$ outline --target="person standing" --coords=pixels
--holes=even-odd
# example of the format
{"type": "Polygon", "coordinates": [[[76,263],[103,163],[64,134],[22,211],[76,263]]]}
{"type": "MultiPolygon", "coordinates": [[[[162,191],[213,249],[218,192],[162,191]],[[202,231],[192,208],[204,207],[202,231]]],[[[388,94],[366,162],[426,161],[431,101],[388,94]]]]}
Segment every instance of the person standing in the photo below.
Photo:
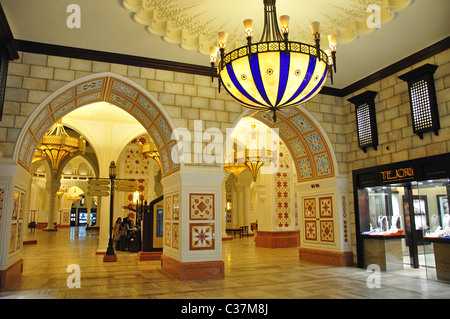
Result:
{"type": "Polygon", "coordinates": [[[119,231],[120,225],[122,221],[122,219],[120,216],[116,221],[113,227],[113,238],[115,246],[114,246],[117,251],[119,248],[119,244],[120,236],[119,231]]]}
{"type": "Polygon", "coordinates": [[[125,217],[120,225],[119,230],[120,239],[119,240],[119,250],[121,251],[125,251],[128,246],[128,229],[129,231],[128,217],[125,217]]]}

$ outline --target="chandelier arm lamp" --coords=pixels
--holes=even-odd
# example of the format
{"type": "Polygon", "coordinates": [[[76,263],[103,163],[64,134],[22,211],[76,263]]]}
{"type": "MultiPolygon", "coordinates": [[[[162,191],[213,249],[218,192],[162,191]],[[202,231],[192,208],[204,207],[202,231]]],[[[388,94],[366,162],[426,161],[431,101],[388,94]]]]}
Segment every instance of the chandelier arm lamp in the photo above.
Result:
{"type": "Polygon", "coordinates": [[[143,155],[146,158],[151,158],[156,161],[160,168],[161,168],[161,162],[158,150],[157,150],[155,145],[153,141],[150,141],[150,143],[142,144],[141,142],[139,145],[138,153],[143,155]]]}
{"type": "Polygon", "coordinates": [[[222,85],[229,96],[238,103],[248,108],[263,111],[269,111],[273,113],[273,121],[277,121],[276,112],[284,108],[293,107],[305,102],[314,97],[322,88],[329,73],[332,80],[332,71],[336,72],[336,35],[329,35],[330,50],[328,54],[320,49],[320,43],[319,22],[313,22],[310,26],[315,41],[315,45],[306,44],[289,40],[289,16],[280,16],[281,30],[279,27],[276,14],[275,0],[264,0],[264,28],[260,42],[253,44],[253,21],[249,19],[244,21],[245,35],[247,39],[247,45],[225,54],[227,32],[219,32],[218,47],[211,47],[210,58],[213,75],[217,64],[217,72],[219,76],[219,92],[222,85]],[[217,56],[220,51],[220,62],[217,56]]]}
{"type": "Polygon", "coordinates": [[[78,138],[73,137],[69,136],[65,130],[60,119],[43,137],[42,143],[38,147],[38,152],[34,152],[41,155],[42,157],[45,152],[45,156],[49,161],[51,165],[52,171],[56,174],[58,170],[63,159],[67,156],[71,156],[75,153],[80,152],[85,153],[86,143],[82,136],[78,138]]]}
{"type": "Polygon", "coordinates": [[[268,150],[264,147],[260,147],[257,141],[257,133],[256,126],[252,124],[251,136],[250,141],[250,145],[246,146],[242,151],[238,151],[237,147],[237,143],[234,143],[233,155],[225,161],[224,165],[224,169],[231,172],[235,177],[237,183],[238,179],[238,175],[245,170],[248,169],[252,175],[253,181],[257,180],[258,173],[262,166],[272,162],[276,159],[271,150],[268,150]]]}
{"type": "Polygon", "coordinates": [[[226,159],[224,164],[223,166],[224,170],[231,172],[234,176],[235,177],[235,181],[238,182],[238,178],[239,174],[248,168],[248,166],[244,163],[246,162],[238,162],[237,159],[237,144],[235,143],[234,142],[233,153],[230,157],[226,159]]]}

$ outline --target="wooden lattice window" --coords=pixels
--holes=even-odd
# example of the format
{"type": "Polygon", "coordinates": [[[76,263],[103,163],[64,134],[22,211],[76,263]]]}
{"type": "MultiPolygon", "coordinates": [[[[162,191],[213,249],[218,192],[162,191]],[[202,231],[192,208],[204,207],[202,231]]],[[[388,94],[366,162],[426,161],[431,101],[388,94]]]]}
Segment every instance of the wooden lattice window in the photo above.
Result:
{"type": "Polygon", "coordinates": [[[413,128],[413,132],[423,139],[423,133],[429,132],[433,132],[438,136],[440,127],[439,116],[433,75],[437,68],[437,65],[427,64],[425,65],[398,77],[408,83],[413,128]]]}
{"type": "Polygon", "coordinates": [[[347,100],[355,105],[355,111],[357,127],[358,143],[359,147],[365,152],[366,152],[367,147],[372,147],[376,150],[377,149],[378,141],[377,123],[376,119],[375,104],[374,100],[378,92],[371,91],[366,91],[347,100]]]}

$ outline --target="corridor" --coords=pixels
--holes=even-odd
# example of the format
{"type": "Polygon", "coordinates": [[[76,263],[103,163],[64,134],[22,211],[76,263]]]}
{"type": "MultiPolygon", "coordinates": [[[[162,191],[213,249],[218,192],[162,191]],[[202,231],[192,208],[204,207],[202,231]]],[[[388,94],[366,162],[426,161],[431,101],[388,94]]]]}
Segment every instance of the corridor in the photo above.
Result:
{"type": "Polygon", "coordinates": [[[58,232],[46,232],[37,230],[35,234],[25,230],[25,241],[36,239],[38,244],[24,246],[23,257],[24,261],[23,276],[7,291],[0,293],[0,298],[65,299],[111,299],[115,298],[128,299],[142,299],[146,298],[191,300],[196,299],[368,299],[376,298],[391,299],[433,298],[450,298],[449,284],[408,276],[408,270],[401,273],[381,273],[380,281],[381,287],[370,289],[367,285],[368,273],[362,269],[346,267],[336,267],[305,262],[298,259],[298,248],[269,249],[255,247],[253,237],[232,240],[223,242],[223,260],[225,264],[225,280],[180,281],[165,272],[161,271],[160,261],[138,261],[136,253],[117,252],[118,263],[103,263],[103,256],[94,254],[97,248],[98,236],[97,231],[87,231],[82,227],[58,229],[58,232]],[[67,271],[69,265],[79,265],[81,273],[81,288],[68,288],[67,279],[72,273],[67,271]]]}

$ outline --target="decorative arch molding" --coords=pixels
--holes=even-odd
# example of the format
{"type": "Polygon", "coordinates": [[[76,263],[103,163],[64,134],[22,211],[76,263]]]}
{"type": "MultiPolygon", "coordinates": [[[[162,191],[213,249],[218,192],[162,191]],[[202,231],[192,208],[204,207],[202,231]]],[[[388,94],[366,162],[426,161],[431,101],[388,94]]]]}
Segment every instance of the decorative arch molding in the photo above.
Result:
{"type": "Polygon", "coordinates": [[[271,114],[266,112],[258,112],[251,115],[254,118],[262,122],[271,128],[279,129],[279,135],[282,140],[290,152],[297,172],[297,178],[299,183],[328,178],[336,177],[338,172],[336,159],[332,145],[322,127],[312,115],[302,107],[298,106],[293,108],[278,111],[278,119],[275,124],[271,114]]]}
{"type": "Polygon", "coordinates": [[[160,103],[147,91],[137,84],[124,77],[108,72],[87,76],[70,83],[53,93],[37,107],[28,120],[22,130],[15,148],[14,160],[29,172],[33,153],[50,127],[65,115],[76,109],[89,104],[102,101],[110,103],[123,109],[139,121],[154,141],[160,155],[163,176],[167,176],[180,169],[179,164],[173,162],[171,156],[172,148],[176,145],[176,141],[171,139],[175,126],[169,115],[160,103]]]}
{"type": "Polygon", "coordinates": [[[247,110],[236,120],[234,128],[243,117],[251,117],[263,123],[271,128],[278,128],[280,138],[288,149],[294,162],[297,174],[297,181],[300,183],[321,179],[332,178],[338,176],[338,167],[336,157],[331,143],[326,133],[318,121],[305,109],[301,105],[287,110],[280,110],[277,122],[274,123],[271,113],[247,110]]]}

